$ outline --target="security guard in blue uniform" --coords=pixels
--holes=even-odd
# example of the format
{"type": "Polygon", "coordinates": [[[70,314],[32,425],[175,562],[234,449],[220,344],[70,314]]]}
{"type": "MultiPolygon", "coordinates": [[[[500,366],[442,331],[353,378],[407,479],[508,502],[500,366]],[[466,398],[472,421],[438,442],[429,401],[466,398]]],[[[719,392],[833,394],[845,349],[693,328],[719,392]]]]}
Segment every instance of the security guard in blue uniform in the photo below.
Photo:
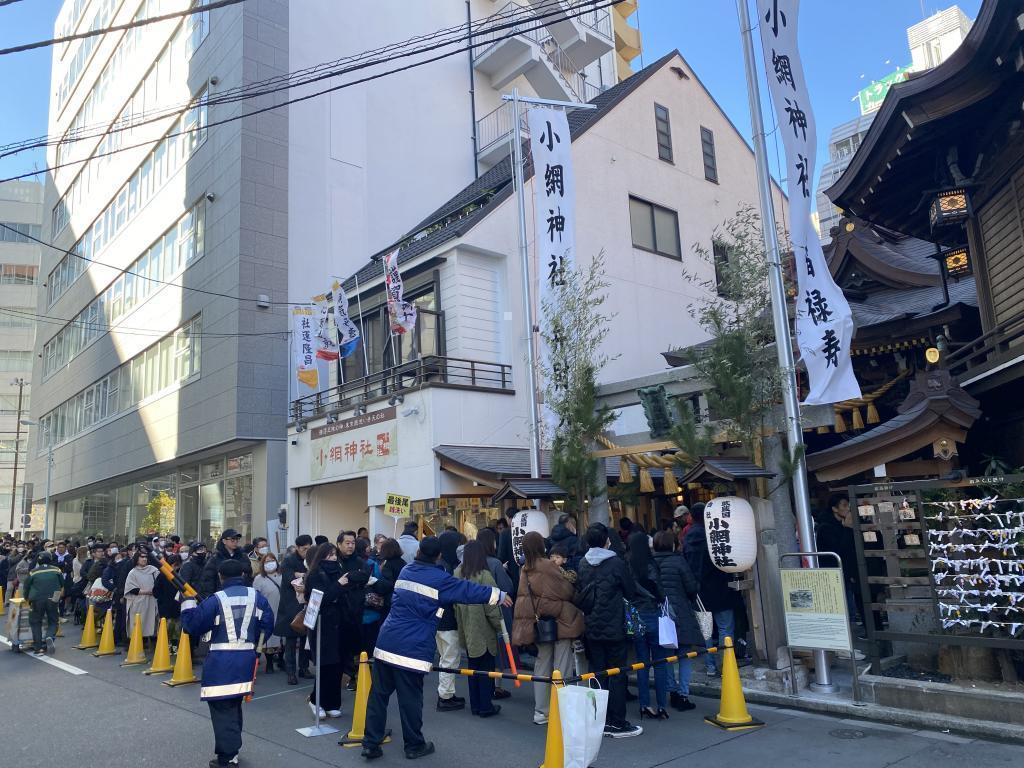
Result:
{"type": "Polygon", "coordinates": [[[209,651],[203,667],[201,699],[208,702],[215,738],[216,758],[209,763],[210,768],[235,764],[242,741],[242,700],[252,692],[261,634],[266,639],[273,633],[274,617],[269,602],[252,588],[245,585],[243,563],[230,559],[219,564],[218,571],[222,589],[198,604],[193,599],[182,602],[181,625],[192,638],[211,632],[209,651]]]}
{"type": "Polygon", "coordinates": [[[423,677],[431,671],[435,652],[435,634],[442,609],[458,603],[512,606],[512,599],[505,592],[451,576],[440,563],[441,547],[438,538],[431,536],[421,540],[414,561],[402,569],[394,586],[391,610],[380,631],[374,654],[371,690],[367,708],[362,757],[373,760],[384,756],[380,745],[384,740],[389,700],[393,693],[397,693],[406,759],[417,759],[434,753],[434,745],[422,736],[423,677]]]}

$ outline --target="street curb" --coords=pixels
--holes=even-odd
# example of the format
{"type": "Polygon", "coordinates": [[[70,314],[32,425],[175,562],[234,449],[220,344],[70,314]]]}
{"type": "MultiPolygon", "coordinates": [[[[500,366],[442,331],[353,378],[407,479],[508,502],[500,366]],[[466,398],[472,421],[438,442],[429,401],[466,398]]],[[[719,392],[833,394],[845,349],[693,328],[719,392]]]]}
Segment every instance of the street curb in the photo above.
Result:
{"type": "MultiPolygon", "coordinates": [[[[1013,725],[918,711],[885,707],[870,703],[865,706],[856,706],[850,701],[827,701],[754,690],[744,690],[744,697],[749,702],[822,713],[869,721],[956,734],[975,739],[981,737],[1020,744],[1024,744],[1024,728],[1013,725]]],[[[691,682],[691,693],[710,698],[719,698],[720,687],[691,682]]]]}

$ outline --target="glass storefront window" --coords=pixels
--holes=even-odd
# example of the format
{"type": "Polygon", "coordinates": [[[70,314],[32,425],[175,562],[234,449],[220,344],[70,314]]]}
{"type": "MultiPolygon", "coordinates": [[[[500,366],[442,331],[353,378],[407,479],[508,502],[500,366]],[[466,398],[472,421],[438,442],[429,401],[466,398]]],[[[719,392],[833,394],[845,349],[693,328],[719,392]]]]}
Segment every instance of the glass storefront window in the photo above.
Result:
{"type": "Polygon", "coordinates": [[[204,463],[201,468],[201,479],[204,481],[222,477],[224,473],[223,462],[219,460],[212,462],[204,463]]]}
{"type": "Polygon", "coordinates": [[[184,465],[179,468],[179,479],[182,484],[197,482],[199,479],[199,464],[192,464],[190,465],[184,465]]]}
{"type": "Polygon", "coordinates": [[[199,535],[199,487],[189,487],[180,489],[178,495],[178,531],[183,543],[197,539],[199,535]]]}
{"type": "Polygon", "coordinates": [[[213,483],[200,486],[200,501],[199,534],[202,540],[212,543],[218,541],[222,532],[226,529],[222,487],[221,483],[213,483]]]}
{"type": "Polygon", "coordinates": [[[225,528],[233,528],[242,534],[243,541],[249,541],[252,524],[252,475],[247,475],[228,478],[225,482],[224,502],[225,510],[225,528]]]}
{"type": "Polygon", "coordinates": [[[241,472],[251,472],[253,464],[253,453],[247,453],[228,457],[226,465],[226,471],[230,474],[241,472]]]}

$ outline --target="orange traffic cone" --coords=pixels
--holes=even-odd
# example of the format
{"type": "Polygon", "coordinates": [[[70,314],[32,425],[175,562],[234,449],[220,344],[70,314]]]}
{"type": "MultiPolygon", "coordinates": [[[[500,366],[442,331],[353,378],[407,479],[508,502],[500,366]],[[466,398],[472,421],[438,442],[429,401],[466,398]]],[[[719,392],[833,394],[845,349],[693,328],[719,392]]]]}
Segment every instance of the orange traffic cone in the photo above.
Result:
{"type": "Polygon", "coordinates": [[[161,618],[155,647],[153,660],[150,668],[143,673],[147,675],[168,673],[174,670],[170,658],[167,622],[167,618],[161,618]]]}
{"type": "Polygon", "coordinates": [[[752,729],[764,726],[763,722],[754,718],[749,714],[742,691],[732,638],[727,636],[723,648],[718,651],[722,654],[721,691],[719,713],[715,716],[705,716],[705,722],[726,730],[752,729]]]}
{"type": "Polygon", "coordinates": [[[82,650],[96,648],[98,645],[95,617],[95,606],[89,603],[80,643],[74,647],[82,650]]]}
{"type": "Polygon", "coordinates": [[[93,655],[98,657],[115,655],[119,654],[114,642],[113,617],[113,609],[107,609],[106,616],[103,626],[98,649],[93,655]]]}
{"type": "Polygon", "coordinates": [[[191,657],[190,639],[187,632],[182,629],[178,641],[176,658],[171,680],[163,681],[163,684],[172,687],[200,682],[194,675],[191,657]]]}
{"type": "Polygon", "coordinates": [[[562,686],[562,675],[558,669],[552,671],[552,682],[550,689],[549,708],[544,759],[541,768],[561,768],[564,763],[564,751],[562,737],[562,729],[558,701],[558,691],[562,686]]]}
{"type": "Polygon", "coordinates": [[[125,661],[120,666],[127,666],[144,664],[147,660],[145,654],[142,632],[141,621],[141,615],[136,613],[129,646],[125,661]]]}

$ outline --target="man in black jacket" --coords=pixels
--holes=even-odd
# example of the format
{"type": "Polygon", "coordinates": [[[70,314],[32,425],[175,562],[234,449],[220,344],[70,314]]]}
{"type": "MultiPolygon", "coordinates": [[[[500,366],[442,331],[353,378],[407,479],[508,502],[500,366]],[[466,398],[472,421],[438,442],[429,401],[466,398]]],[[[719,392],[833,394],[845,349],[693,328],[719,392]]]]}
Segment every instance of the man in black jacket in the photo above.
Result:
{"type": "MultiPolygon", "coordinates": [[[[587,649],[591,669],[596,671],[627,666],[627,640],[625,632],[624,600],[632,599],[635,594],[635,583],[624,561],[609,549],[610,542],[607,530],[603,525],[591,525],[584,536],[588,549],[580,564],[577,585],[580,606],[585,614],[587,649]]],[[[644,730],[626,721],[626,676],[621,674],[608,678],[609,699],[604,734],[613,738],[623,738],[640,735],[644,730]]]]}
{"type": "Polygon", "coordinates": [[[230,559],[236,559],[241,561],[243,566],[243,577],[247,586],[252,585],[253,577],[251,562],[242,550],[241,545],[242,535],[234,529],[229,528],[222,533],[214,553],[207,557],[197,589],[203,595],[214,595],[219,589],[218,567],[221,563],[230,559]]]}
{"type": "Polygon", "coordinates": [[[195,589],[199,589],[202,573],[208,556],[205,544],[200,541],[193,541],[182,547],[179,553],[183,560],[178,576],[195,589]]]}
{"type": "Polygon", "coordinates": [[[340,532],[337,538],[341,576],[348,576],[347,582],[343,587],[343,596],[339,650],[343,674],[349,677],[348,685],[350,690],[355,690],[356,658],[360,651],[362,634],[362,619],[365,602],[366,588],[371,572],[365,561],[355,553],[356,536],[354,530],[340,532]]]}
{"type": "Polygon", "coordinates": [[[313,542],[311,536],[304,534],[297,537],[295,541],[295,551],[289,554],[283,559],[281,567],[281,593],[275,628],[275,634],[285,638],[284,662],[288,685],[297,685],[298,677],[305,678],[313,677],[309,669],[310,657],[309,652],[305,647],[305,639],[291,629],[290,623],[302,608],[291,581],[307,572],[305,557],[313,542]],[[296,657],[297,651],[299,657],[297,666],[296,657]]]}
{"type": "MultiPolygon", "coordinates": [[[[851,512],[849,500],[845,494],[833,494],[829,501],[830,512],[819,516],[815,532],[816,548],[820,551],[836,552],[840,558],[845,585],[849,617],[852,624],[859,624],[864,614],[854,533],[849,521],[851,512]]],[[[826,567],[836,567],[834,562],[825,562],[826,567]]]]}

